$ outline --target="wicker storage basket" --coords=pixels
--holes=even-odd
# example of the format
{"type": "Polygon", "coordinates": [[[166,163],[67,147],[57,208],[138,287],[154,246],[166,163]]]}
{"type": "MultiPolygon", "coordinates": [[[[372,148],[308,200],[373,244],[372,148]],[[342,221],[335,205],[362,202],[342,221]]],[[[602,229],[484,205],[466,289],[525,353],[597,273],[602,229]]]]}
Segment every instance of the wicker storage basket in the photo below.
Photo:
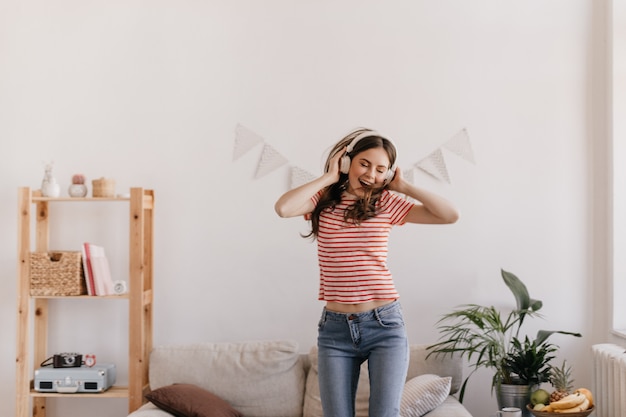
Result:
{"type": "Polygon", "coordinates": [[[101,178],[100,179],[92,180],[92,193],[93,197],[105,197],[109,198],[115,196],[115,180],[111,179],[101,178]]]}
{"type": "Polygon", "coordinates": [[[87,294],[86,285],[83,270],[81,252],[67,251],[53,251],[49,252],[34,252],[30,254],[30,293],[34,296],[70,296],[83,295],[87,294]]]}

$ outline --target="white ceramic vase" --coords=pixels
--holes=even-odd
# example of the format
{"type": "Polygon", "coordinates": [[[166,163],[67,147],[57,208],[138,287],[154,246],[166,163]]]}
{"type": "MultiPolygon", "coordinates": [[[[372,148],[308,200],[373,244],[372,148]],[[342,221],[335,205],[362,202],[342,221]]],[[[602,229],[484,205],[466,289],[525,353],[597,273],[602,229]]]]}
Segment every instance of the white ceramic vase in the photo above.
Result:
{"type": "Polygon", "coordinates": [[[44,197],[60,197],[60,187],[53,176],[48,178],[45,178],[42,182],[41,190],[44,197]]]}

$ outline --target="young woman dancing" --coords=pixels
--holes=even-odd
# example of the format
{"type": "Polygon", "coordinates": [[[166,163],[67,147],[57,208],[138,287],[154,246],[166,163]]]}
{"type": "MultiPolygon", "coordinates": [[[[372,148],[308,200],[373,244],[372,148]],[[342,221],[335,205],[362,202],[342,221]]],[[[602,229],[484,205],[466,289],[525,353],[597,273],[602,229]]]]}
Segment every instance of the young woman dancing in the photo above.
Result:
{"type": "Polygon", "coordinates": [[[409,346],[398,293],[387,265],[388,238],[392,226],[408,223],[435,224],[449,224],[457,221],[458,213],[455,207],[445,199],[407,182],[396,165],[396,148],[391,140],[370,129],[357,129],[340,140],[329,153],[323,175],[282,195],[274,205],[279,217],[303,216],[312,222],[309,236],[317,239],[320,276],[319,297],[325,304],[318,326],[318,369],[322,405],[325,417],[353,417],[355,413],[355,399],[361,364],[367,360],[370,380],[369,417],[398,417],[400,404],[408,366],[409,346]],[[398,193],[411,197],[414,201],[401,197],[398,193]]]}

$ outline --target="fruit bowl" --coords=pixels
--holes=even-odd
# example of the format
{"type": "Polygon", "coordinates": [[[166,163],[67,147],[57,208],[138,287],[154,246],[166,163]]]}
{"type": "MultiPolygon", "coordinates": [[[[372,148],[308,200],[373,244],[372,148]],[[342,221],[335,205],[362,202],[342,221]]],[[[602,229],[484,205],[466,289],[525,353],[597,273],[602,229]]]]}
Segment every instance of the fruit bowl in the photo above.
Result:
{"type": "Polygon", "coordinates": [[[595,409],[595,405],[586,410],[581,412],[562,414],[564,413],[546,412],[534,410],[532,404],[527,404],[526,408],[536,417],[553,417],[557,416],[580,417],[585,417],[592,413],[595,409]]]}

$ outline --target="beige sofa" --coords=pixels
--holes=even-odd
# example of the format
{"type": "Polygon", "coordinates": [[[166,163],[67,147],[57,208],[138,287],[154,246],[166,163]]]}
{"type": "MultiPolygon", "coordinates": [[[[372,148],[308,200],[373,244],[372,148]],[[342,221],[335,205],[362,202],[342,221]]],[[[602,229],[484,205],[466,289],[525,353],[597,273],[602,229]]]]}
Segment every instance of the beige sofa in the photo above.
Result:
{"type": "MultiPolygon", "coordinates": [[[[296,342],[285,340],[232,343],[213,343],[161,346],[157,347],[151,352],[149,372],[151,392],[149,396],[151,400],[128,417],[170,417],[174,415],[200,417],[323,417],[319,396],[316,348],[307,353],[301,352],[296,342]]],[[[426,345],[412,345],[409,370],[404,392],[401,413],[401,417],[416,417],[424,414],[430,417],[472,417],[453,395],[459,389],[462,378],[462,361],[458,358],[427,358],[426,345]]],[[[362,368],[357,395],[357,417],[366,417],[368,409],[369,383],[366,362],[362,368]]]]}

